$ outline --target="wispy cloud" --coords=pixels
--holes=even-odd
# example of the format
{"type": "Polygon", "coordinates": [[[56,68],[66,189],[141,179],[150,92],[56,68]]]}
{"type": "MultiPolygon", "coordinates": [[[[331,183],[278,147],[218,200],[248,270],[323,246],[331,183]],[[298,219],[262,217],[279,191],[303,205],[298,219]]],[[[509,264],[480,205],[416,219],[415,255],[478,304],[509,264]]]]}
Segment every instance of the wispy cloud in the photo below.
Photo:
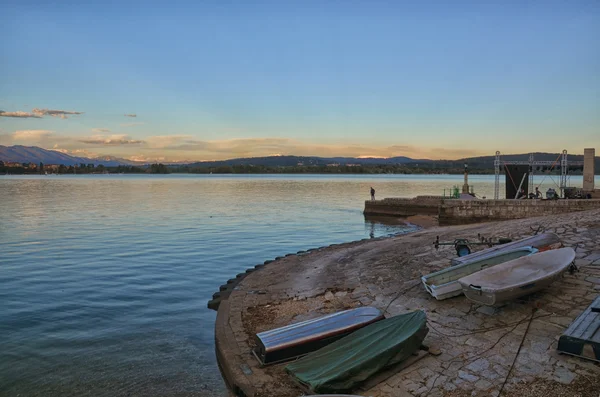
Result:
{"type": "Polygon", "coordinates": [[[129,156],[127,159],[131,161],[140,162],[150,162],[165,161],[169,161],[171,160],[167,160],[164,156],[160,156],[148,157],[144,155],[132,155],[134,156],[129,156]]]}
{"type": "Polygon", "coordinates": [[[50,136],[54,132],[47,130],[17,130],[12,135],[12,139],[15,141],[37,141],[50,136]]]}
{"type": "Polygon", "coordinates": [[[148,147],[155,149],[160,149],[170,147],[174,145],[177,145],[190,140],[192,137],[189,135],[166,135],[162,136],[152,136],[147,138],[148,147]]]}
{"type": "Polygon", "coordinates": [[[59,148],[58,145],[54,145],[54,146],[51,150],[62,153],[67,154],[78,157],[84,157],[92,159],[96,158],[100,156],[98,153],[87,151],[89,150],[83,149],[78,149],[70,150],[62,148],[59,148]]]}
{"type": "Polygon", "coordinates": [[[130,127],[135,126],[142,125],[145,123],[143,122],[134,122],[130,123],[124,123],[120,124],[120,126],[125,127],[130,127]]]}
{"type": "Polygon", "coordinates": [[[83,114],[83,112],[71,111],[59,110],[55,110],[45,109],[33,108],[32,113],[41,117],[47,115],[54,117],[58,117],[63,119],[67,119],[69,117],[66,115],[78,115],[83,114]]]}
{"type": "Polygon", "coordinates": [[[397,145],[385,146],[354,144],[347,145],[325,144],[320,144],[284,138],[247,138],[209,141],[192,139],[188,136],[163,136],[151,137],[147,139],[147,150],[158,149],[163,153],[174,153],[168,157],[179,158],[183,155],[187,158],[222,159],[240,157],[248,157],[269,156],[275,153],[287,155],[334,157],[373,157],[386,158],[400,156],[404,156],[416,158],[454,158],[481,155],[480,151],[467,149],[453,148],[425,148],[408,145],[397,145]]]}
{"type": "Polygon", "coordinates": [[[32,113],[21,111],[8,112],[1,110],[0,111],[0,117],[4,117],[23,118],[41,118],[42,116],[32,113]]]}
{"type": "Polygon", "coordinates": [[[486,151],[479,150],[465,149],[459,149],[437,148],[433,148],[427,150],[431,157],[442,159],[458,159],[462,158],[482,156],[489,155],[490,153],[486,151]]]}
{"type": "Polygon", "coordinates": [[[134,118],[138,116],[135,114],[124,114],[125,117],[132,117],[134,118]]]}
{"type": "Polygon", "coordinates": [[[443,148],[414,146],[407,143],[402,143],[391,145],[383,145],[364,143],[318,143],[309,141],[275,137],[225,139],[219,140],[204,140],[194,136],[185,134],[175,135],[160,135],[140,138],[124,134],[109,134],[107,128],[95,128],[89,136],[66,135],[48,130],[20,130],[7,133],[0,133],[0,144],[22,144],[43,147],[84,156],[101,155],[113,155],[138,161],[178,161],[219,160],[243,157],[252,157],[269,156],[274,154],[306,156],[337,157],[386,157],[405,156],[414,158],[451,159],[474,156],[485,154],[475,148],[462,148],[458,146],[448,146],[443,148]],[[76,152],[79,151],[93,151],[94,153],[76,152]]]}
{"type": "Polygon", "coordinates": [[[51,150],[56,151],[62,153],[68,154],[70,152],[66,149],[59,148],[59,146],[60,145],[56,144],[52,147],[53,148],[48,150],[51,150]]]}
{"type": "Polygon", "coordinates": [[[126,135],[112,135],[108,136],[100,135],[96,135],[86,139],[80,141],[80,142],[91,145],[108,145],[112,146],[123,145],[129,145],[142,144],[146,142],[142,140],[137,140],[131,139],[126,135]]]}

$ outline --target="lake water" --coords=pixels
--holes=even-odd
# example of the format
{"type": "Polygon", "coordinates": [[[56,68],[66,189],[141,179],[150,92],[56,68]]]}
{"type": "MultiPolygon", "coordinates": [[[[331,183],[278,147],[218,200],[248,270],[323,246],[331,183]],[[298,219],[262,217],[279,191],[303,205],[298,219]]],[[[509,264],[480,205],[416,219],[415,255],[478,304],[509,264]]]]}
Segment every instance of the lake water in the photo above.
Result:
{"type": "MultiPolygon", "coordinates": [[[[0,176],[0,395],[43,396],[200,395],[227,395],[215,361],[213,328],[216,313],[206,308],[207,301],[225,280],[267,259],[309,248],[414,230],[407,225],[366,222],[361,213],[371,185],[376,189],[376,197],[410,197],[420,194],[440,194],[463,181],[461,176],[418,176],[412,175],[342,176],[88,175],[76,176],[0,176]]],[[[493,197],[493,176],[472,176],[470,180],[478,194],[493,197]]],[[[572,177],[572,185],[581,187],[581,178],[572,177]]],[[[544,180],[543,191],[553,182],[544,180]]]]}

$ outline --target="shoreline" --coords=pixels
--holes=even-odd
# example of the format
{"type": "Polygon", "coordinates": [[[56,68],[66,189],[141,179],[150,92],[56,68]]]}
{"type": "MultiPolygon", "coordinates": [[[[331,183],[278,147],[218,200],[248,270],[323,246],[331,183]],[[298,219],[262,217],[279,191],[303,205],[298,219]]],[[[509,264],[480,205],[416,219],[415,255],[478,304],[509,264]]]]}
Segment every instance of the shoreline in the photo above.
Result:
{"type": "MultiPolygon", "coordinates": [[[[587,255],[600,255],[600,247],[587,235],[591,229],[596,237],[600,237],[600,210],[575,213],[483,224],[440,227],[429,217],[406,220],[424,228],[418,231],[389,237],[338,244],[280,258],[246,275],[219,307],[215,328],[217,358],[225,381],[237,395],[256,396],[294,396],[300,393],[284,374],[282,365],[260,368],[250,352],[254,333],[343,309],[365,305],[383,308],[389,305],[388,316],[416,309],[426,310],[429,319],[447,334],[456,333],[451,320],[459,319],[456,328],[467,325],[471,328],[522,318],[532,303],[508,305],[497,313],[486,314],[486,310],[460,297],[437,302],[420,287],[420,275],[444,267],[454,252],[446,247],[434,250],[432,242],[437,234],[441,238],[472,237],[478,233],[491,237],[511,236],[515,238],[527,235],[530,229],[537,225],[556,230],[566,246],[578,244],[578,266],[585,265],[587,255]],[[392,302],[392,296],[400,294],[400,299],[392,302]]],[[[532,392],[538,382],[557,383],[555,390],[596,387],[600,384],[585,384],[585,370],[600,380],[600,367],[577,358],[560,356],[551,348],[542,351],[533,350],[537,339],[555,346],[554,339],[600,291],[600,259],[582,267],[580,274],[565,277],[566,289],[572,300],[570,306],[549,289],[535,295],[548,319],[532,321],[536,331],[526,353],[534,368],[516,368],[505,389],[532,392]],[[589,291],[582,295],[571,285],[582,286],[589,291]],[[542,321],[548,324],[546,333],[539,330],[542,321]]],[[[431,328],[426,342],[443,352],[439,357],[429,356],[391,378],[393,386],[389,380],[367,391],[372,396],[396,395],[419,396],[431,388],[431,395],[490,395],[502,374],[504,362],[493,362],[489,357],[479,368],[466,362],[462,378],[459,373],[452,379],[444,365],[458,357],[471,355],[475,346],[490,342],[499,332],[483,333],[482,338],[471,340],[462,336],[462,347],[444,342],[445,338],[431,328]],[[444,381],[432,381],[434,375],[444,381]]],[[[511,350],[499,342],[493,353],[512,356],[511,350]]],[[[512,340],[522,329],[518,326],[505,340],[512,340]]]]}
{"type": "Polygon", "coordinates": [[[342,243],[333,243],[329,245],[298,251],[295,253],[290,253],[267,260],[262,263],[246,269],[243,273],[239,273],[225,283],[221,285],[208,302],[207,307],[212,310],[218,311],[221,302],[227,300],[230,295],[237,286],[243,279],[254,271],[259,270],[272,263],[286,257],[301,255],[305,255],[313,251],[325,249],[342,245],[392,238],[420,231],[437,225],[437,217],[417,215],[418,216],[406,217],[364,217],[367,220],[394,226],[399,226],[403,225],[416,228],[416,230],[411,230],[375,237],[365,238],[342,243]]]}

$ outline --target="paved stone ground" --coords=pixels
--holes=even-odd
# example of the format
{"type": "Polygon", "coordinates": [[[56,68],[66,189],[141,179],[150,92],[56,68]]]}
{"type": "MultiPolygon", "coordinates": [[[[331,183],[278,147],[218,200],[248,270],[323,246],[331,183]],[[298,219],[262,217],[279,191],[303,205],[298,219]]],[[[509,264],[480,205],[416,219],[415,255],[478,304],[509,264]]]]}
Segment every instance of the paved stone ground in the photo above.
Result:
{"type": "Polygon", "coordinates": [[[600,293],[600,210],[583,212],[484,224],[434,228],[398,237],[344,244],[316,250],[306,254],[285,257],[246,277],[219,309],[216,327],[217,352],[226,378],[233,387],[249,396],[299,396],[303,393],[293,384],[281,365],[260,368],[251,351],[254,333],[348,308],[370,305],[385,310],[387,317],[421,308],[427,313],[429,332],[424,344],[440,350],[439,356],[431,354],[362,394],[366,396],[496,396],[507,375],[528,324],[533,308],[538,308],[502,395],[587,396],[599,397],[600,393],[600,365],[579,358],[556,354],[557,339],[565,329],[600,293]],[[438,234],[442,241],[460,237],[475,238],[479,232],[486,237],[510,237],[514,239],[530,235],[540,226],[559,235],[565,246],[576,246],[578,273],[566,275],[549,288],[522,300],[511,302],[502,308],[491,308],[473,303],[462,296],[439,302],[427,294],[420,283],[420,276],[447,266],[455,253],[452,247],[435,249],[432,243],[438,234]]]}

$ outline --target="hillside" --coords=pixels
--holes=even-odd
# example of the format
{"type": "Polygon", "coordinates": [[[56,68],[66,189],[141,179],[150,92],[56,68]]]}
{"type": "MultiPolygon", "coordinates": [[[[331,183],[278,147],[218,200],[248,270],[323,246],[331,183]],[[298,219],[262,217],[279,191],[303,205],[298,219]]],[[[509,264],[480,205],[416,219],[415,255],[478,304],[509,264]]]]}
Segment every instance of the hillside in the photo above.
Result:
{"type": "MultiPolygon", "coordinates": [[[[408,157],[374,158],[332,157],[302,156],[287,155],[246,158],[239,158],[217,161],[205,161],[173,165],[169,167],[175,168],[185,166],[186,169],[201,169],[208,170],[220,167],[264,167],[268,168],[279,167],[302,167],[306,169],[314,169],[331,165],[348,166],[352,165],[375,166],[388,166],[392,172],[399,167],[403,168],[420,169],[424,172],[445,172],[451,170],[455,172],[462,172],[464,164],[468,164],[472,172],[493,172],[495,156],[486,156],[449,160],[412,159],[408,157]]],[[[73,156],[53,150],[48,150],[37,147],[21,146],[0,146],[0,161],[9,162],[27,163],[62,164],[68,166],[82,163],[114,167],[122,165],[144,165],[138,163],[110,156],[105,156],[101,158],[89,158],[73,156]]],[[[508,154],[501,157],[502,161],[525,161],[529,160],[529,154],[508,154]]],[[[535,160],[554,161],[559,157],[559,153],[534,153],[535,160]]],[[[569,161],[583,161],[583,155],[568,155],[569,161]]],[[[600,157],[596,157],[596,170],[600,170],[600,157]]],[[[557,168],[561,163],[557,162],[557,168]]]]}
{"type": "Polygon", "coordinates": [[[421,162],[434,162],[431,160],[417,160],[406,157],[380,158],[363,158],[341,157],[326,158],[313,156],[308,157],[304,156],[275,156],[231,159],[218,161],[206,161],[190,163],[189,167],[213,167],[242,165],[265,166],[281,166],[281,167],[302,165],[307,166],[329,165],[332,164],[346,165],[351,164],[409,164],[421,162]]]}
{"type": "Polygon", "coordinates": [[[84,163],[89,164],[109,166],[130,165],[135,163],[122,159],[112,157],[98,158],[93,159],[82,157],[73,156],[53,150],[48,150],[37,147],[33,147],[17,145],[13,146],[4,146],[0,145],[0,161],[7,162],[29,163],[60,164],[68,166],[84,163]]]}
{"type": "MultiPolygon", "coordinates": [[[[462,159],[451,162],[452,163],[460,163],[467,164],[471,167],[484,168],[493,168],[494,166],[495,156],[483,156],[479,157],[475,157],[462,159]]],[[[555,168],[560,167],[561,154],[557,153],[551,153],[535,152],[533,155],[535,161],[547,161],[556,162],[555,168]]],[[[530,154],[508,154],[506,155],[501,155],[501,161],[528,161],[530,154]]],[[[585,156],[581,155],[574,155],[568,154],[568,162],[582,162],[585,156]]],[[[596,156],[595,159],[595,168],[598,172],[600,169],[600,157],[596,156]]],[[[442,159],[439,163],[444,163],[442,159]]]]}

